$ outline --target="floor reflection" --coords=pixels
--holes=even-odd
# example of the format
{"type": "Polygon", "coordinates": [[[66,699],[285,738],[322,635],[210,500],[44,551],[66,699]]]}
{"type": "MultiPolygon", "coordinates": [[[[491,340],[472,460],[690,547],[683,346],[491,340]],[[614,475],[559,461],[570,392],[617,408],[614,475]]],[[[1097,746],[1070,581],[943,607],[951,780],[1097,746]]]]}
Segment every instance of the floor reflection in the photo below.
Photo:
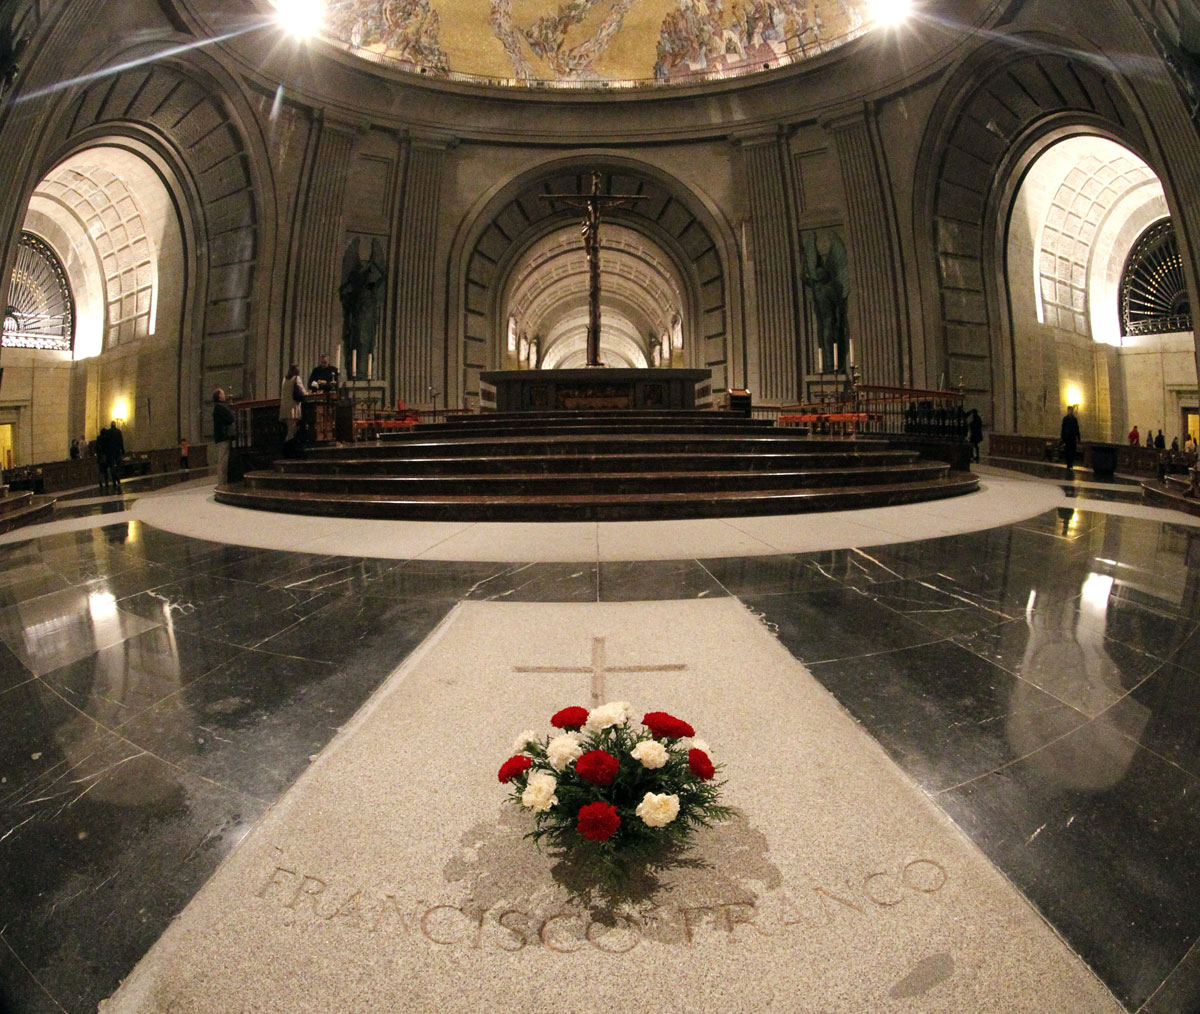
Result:
{"type": "Polygon", "coordinates": [[[0,866],[0,1011],[41,1012],[48,995],[65,1010],[95,1009],[247,831],[387,676],[463,597],[584,602],[737,595],[992,858],[1132,1010],[1153,994],[1200,997],[1200,972],[1185,957],[1200,942],[1200,872],[1193,843],[1200,837],[1200,529],[1063,507],[1024,522],[974,533],[886,546],[761,558],[572,566],[388,561],[263,550],[175,536],[132,520],[0,547],[0,866]]]}

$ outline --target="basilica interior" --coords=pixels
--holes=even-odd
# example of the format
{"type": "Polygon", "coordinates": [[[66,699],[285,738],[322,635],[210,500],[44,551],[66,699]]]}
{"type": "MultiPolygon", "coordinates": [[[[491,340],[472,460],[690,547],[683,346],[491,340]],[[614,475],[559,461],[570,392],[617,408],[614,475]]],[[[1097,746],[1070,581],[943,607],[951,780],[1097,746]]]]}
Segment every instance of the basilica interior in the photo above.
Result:
{"type": "Polygon", "coordinates": [[[1200,8],[1186,0],[838,0],[94,0],[12,0],[0,5],[0,465],[7,481],[73,457],[115,420],[128,451],[159,455],[171,471],[98,492],[90,475],[32,523],[0,535],[0,1012],[144,1011],[658,1009],[668,1004],[606,985],[582,1004],[562,979],[652,976],[686,1007],[723,1011],[1200,1011],[1200,576],[1200,514],[1146,501],[1136,475],[1064,468],[1053,451],[1069,408],[1086,442],[1113,448],[1200,438],[1194,304],[1200,289],[1200,8]],[[464,511],[256,510],[203,464],[214,443],[213,390],[271,413],[292,363],[305,379],[323,355],[360,402],[434,422],[486,424],[504,374],[560,376],[597,367],[703,377],[706,415],[726,415],[740,396],[764,428],[841,390],[945,398],[983,418],[982,463],[955,461],[945,499],[848,492],[825,505],[730,511],[713,499],[678,514],[464,511]],[[587,694],[520,675],[525,663],[580,672],[593,644],[608,644],[611,696],[702,716],[738,818],[698,847],[701,859],[619,910],[580,906],[569,877],[516,834],[494,774],[514,734],[587,694]],[[605,199],[593,263],[579,206],[588,193],[605,199]],[[1041,460],[1012,461],[1016,446],[1047,448],[1041,460]],[[182,440],[195,465],[175,471],[182,440]]]}

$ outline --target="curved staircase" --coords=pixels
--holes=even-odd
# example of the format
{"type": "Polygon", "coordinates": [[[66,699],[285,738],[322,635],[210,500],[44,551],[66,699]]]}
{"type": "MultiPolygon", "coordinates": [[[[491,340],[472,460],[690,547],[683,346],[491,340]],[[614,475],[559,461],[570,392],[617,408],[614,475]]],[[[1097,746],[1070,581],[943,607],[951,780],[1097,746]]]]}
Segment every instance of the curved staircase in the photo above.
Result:
{"type": "Polygon", "coordinates": [[[968,493],[978,487],[977,477],[919,457],[915,451],[891,450],[885,440],[814,437],[801,430],[775,428],[770,420],[751,420],[720,412],[679,410],[466,415],[365,442],[309,447],[303,459],[278,459],[271,470],[248,472],[241,483],[218,487],[216,499],[225,504],[290,513],[414,520],[509,521],[647,520],[792,513],[908,503],[968,493]]]}

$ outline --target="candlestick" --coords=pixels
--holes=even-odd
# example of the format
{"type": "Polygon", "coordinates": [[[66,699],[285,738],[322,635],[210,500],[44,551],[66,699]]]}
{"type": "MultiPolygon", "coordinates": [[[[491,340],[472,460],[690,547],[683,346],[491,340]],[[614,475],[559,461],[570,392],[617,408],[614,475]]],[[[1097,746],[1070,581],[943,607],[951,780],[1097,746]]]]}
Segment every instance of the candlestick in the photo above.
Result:
{"type": "Polygon", "coordinates": [[[823,353],[821,347],[817,346],[817,357],[818,373],[823,375],[824,371],[823,360],[823,353]]]}
{"type": "Polygon", "coordinates": [[[352,350],[351,363],[351,380],[357,380],[357,349],[352,350]]]}
{"type": "Polygon", "coordinates": [[[847,363],[848,367],[853,366],[855,362],[853,339],[848,339],[848,346],[847,363]]]}
{"type": "Polygon", "coordinates": [[[836,341],[833,345],[833,371],[836,376],[839,366],[838,357],[839,347],[836,341]]]}
{"type": "Polygon", "coordinates": [[[373,353],[368,354],[368,360],[367,379],[370,380],[373,378],[373,353]]]}

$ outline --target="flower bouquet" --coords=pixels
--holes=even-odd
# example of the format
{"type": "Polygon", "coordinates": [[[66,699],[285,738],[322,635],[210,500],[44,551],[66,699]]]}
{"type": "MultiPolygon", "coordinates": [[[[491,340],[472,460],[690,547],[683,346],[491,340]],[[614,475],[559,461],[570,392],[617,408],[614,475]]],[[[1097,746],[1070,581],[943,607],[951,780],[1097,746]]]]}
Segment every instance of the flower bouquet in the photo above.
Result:
{"type": "Polygon", "coordinates": [[[650,857],[661,849],[687,845],[696,831],[732,816],[733,810],[718,803],[721,786],[706,744],[694,738],[693,726],[664,712],[649,712],[638,722],[628,702],[612,702],[590,710],[572,706],[555,713],[550,722],[560,732],[543,736],[531,730],[520,733],[514,745],[514,754],[499,768],[498,781],[512,786],[511,801],[534,813],[537,827],[525,836],[539,843],[545,839],[566,852],[594,862],[602,869],[615,874],[634,856],[650,857]]]}

